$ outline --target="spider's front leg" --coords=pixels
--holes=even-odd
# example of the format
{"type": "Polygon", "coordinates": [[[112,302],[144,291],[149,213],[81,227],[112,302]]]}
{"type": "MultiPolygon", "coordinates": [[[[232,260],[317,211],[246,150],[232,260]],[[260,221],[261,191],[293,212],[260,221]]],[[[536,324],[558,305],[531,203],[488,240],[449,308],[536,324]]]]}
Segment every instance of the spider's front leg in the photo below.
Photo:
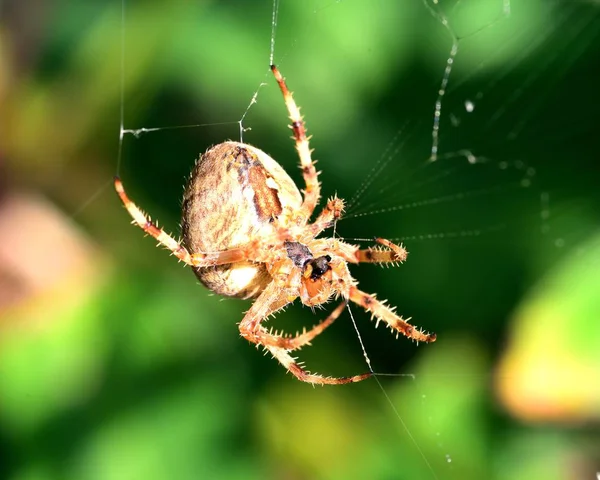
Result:
{"type": "Polygon", "coordinates": [[[253,243],[227,250],[217,252],[199,253],[192,254],[180,243],[154,223],[150,219],[134,202],[129,199],[119,178],[115,176],[114,183],[114,187],[125,207],[135,223],[148,234],[157,240],[162,245],[168,249],[180,260],[191,266],[198,267],[203,267],[219,265],[237,262],[251,259],[256,260],[253,255],[256,250],[256,245],[253,243]]]}
{"type": "Polygon", "coordinates": [[[320,185],[318,179],[318,173],[315,168],[314,163],[311,157],[312,152],[309,145],[309,137],[307,137],[305,125],[299,109],[294,100],[292,94],[289,90],[283,77],[275,65],[271,65],[271,69],[283,95],[285,104],[291,121],[291,125],[296,143],[296,148],[300,159],[301,167],[306,186],[302,208],[303,212],[308,220],[311,216],[320,198],[320,185]]]}
{"type": "Polygon", "coordinates": [[[376,326],[380,321],[384,321],[392,330],[402,334],[418,342],[433,343],[436,339],[436,333],[426,333],[413,326],[400,316],[394,312],[395,309],[389,307],[382,302],[376,299],[374,295],[368,294],[358,289],[356,286],[352,285],[346,294],[349,300],[359,305],[369,312],[377,319],[376,326]]]}
{"type": "Polygon", "coordinates": [[[401,245],[397,245],[387,240],[380,238],[374,240],[385,248],[380,247],[363,249],[359,249],[357,246],[337,240],[328,248],[333,248],[336,254],[343,258],[346,262],[353,263],[380,263],[382,264],[389,263],[393,264],[405,262],[408,254],[407,250],[401,245]]]}
{"type": "Polygon", "coordinates": [[[402,263],[407,259],[408,253],[402,244],[397,245],[388,240],[381,238],[375,238],[375,242],[376,242],[382,245],[387,249],[377,248],[370,248],[358,250],[356,252],[356,261],[363,263],[402,263]]]}
{"type": "Polygon", "coordinates": [[[346,304],[339,305],[329,317],[310,331],[292,338],[287,338],[272,334],[260,324],[270,315],[294,300],[295,296],[288,296],[285,286],[274,280],[265,289],[247,312],[239,326],[241,335],[249,341],[265,348],[290,372],[299,380],[309,383],[322,385],[329,384],[342,384],[358,382],[368,378],[373,374],[369,373],[347,377],[327,377],[317,374],[309,373],[289,354],[289,350],[303,346],[320,333],[337,318],[346,304]]]}

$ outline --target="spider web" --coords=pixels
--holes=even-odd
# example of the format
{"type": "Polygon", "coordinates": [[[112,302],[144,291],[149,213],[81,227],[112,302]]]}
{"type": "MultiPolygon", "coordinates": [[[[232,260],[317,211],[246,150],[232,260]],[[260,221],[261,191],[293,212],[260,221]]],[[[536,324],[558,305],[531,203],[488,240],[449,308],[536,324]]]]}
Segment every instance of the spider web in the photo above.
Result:
{"type": "MultiPolygon", "coordinates": [[[[162,418],[162,410],[130,391],[139,389],[157,402],[176,385],[201,385],[190,396],[210,412],[203,416],[167,417],[167,425],[195,424],[210,447],[196,437],[182,442],[181,475],[193,477],[212,466],[225,478],[274,476],[296,478],[514,478],[503,464],[515,462],[514,445],[497,439],[511,429],[500,429],[493,413],[493,358],[501,355],[507,319],[524,292],[566,252],[575,251],[597,223],[598,194],[594,191],[594,125],[598,95],[589,67],[598,51],[598,6],[596,2],[523,0],[308,1],[244,2],[174,2],[169,6],[132,2],[109,7],[79,54],[83,58],[103,59],[114,68],[99,77],[110,91],[110,116],[100,116],[99,137],[110,139],[110,157],[101,173],[52,195],[118,259],[117,269],[131,272],[110,299],[130,294],[137,308],[125,309],[123,299],[110,309],[115,363],[123,364],[112,387],[137,399],[135,409],[162,418]],[[312,372],[345,376],[365,370],[361,349],[377,380],[339,389],[311,389],[284,375],[275,361],[255,355],[238,337],[234,325],[246,307],[235,301],[210,298],[169,257],[131,227],[110,186],[112,173],[120,174],[133,199],[176,236],[182,186],[199,151],[229,138],[255,144],[280,162],[298,184],[302,183],[281,97],[267,68],[272,60],[280,67],[306,119],[326,196],[336,193],[347,201],[346,215],[336,226],[336,235],[367,247],[376,235],[404,243],[411,255],[400,268],[382,269],[367,265],[351,269],[363,289],[388,300],[415,325],[438,333],[438,343],[417,346],[376,329],[366,313],[355,307],[299,355],[312,372]],[[224,436],[237,444],[235,457],[210,448],[224,436]],[[114,124],[120,118],[116,163],[114,124]],[[133,377],[132,389],[122,388],[133,377]]],[[[83,440],[83,451],[68,471],[73,478],[90,478],[86,462],[106,465],[109,473],[124,471],[111,446],[116,436],[101,429],[83,440]]],[[[273,324],[291,333],[315,322],[327,313],[295,307],[273,319],[273,324]]],[[[143,435],[169,438],[175,427],[159,431],[144,426],[133,443],[144,446],[143,435]]],[[[67,140],[77,138],[79,116],[60,125],[67,140]]],[[[59,44],[74,26],[69,22],[57,35],[59,44]]],[[[178,410],[194,411],[181,399],[178,410]]],[[[79,170],[101,163],[88,160],[79,170]]]]}

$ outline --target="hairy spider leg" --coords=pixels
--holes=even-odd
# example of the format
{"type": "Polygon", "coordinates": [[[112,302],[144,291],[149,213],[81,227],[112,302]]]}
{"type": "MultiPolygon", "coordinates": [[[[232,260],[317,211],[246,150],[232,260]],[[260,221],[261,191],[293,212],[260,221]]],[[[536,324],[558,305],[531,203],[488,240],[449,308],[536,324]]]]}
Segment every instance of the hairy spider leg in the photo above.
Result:
{"type": "Polygon", "coordinates": [[[329,250],[342,258],[347,262],[354,264],[361,263],[379,263],[383,264],[387,263],[395,265],[406,260],[408,253],[402,245],[397,245],[387,240],[377,238],[376,241],[386,248],[374,248],[360,249],[356,246],[337,239],[329,239],[325,238],[315,240],[312,244],[325,251],[329,250]]]}
{"type": "Polygon", "coordinates": [[[408,253],[402,244],[397,245],[388,240],[381,238],[375,238],[375,241],[388,249],[387,251],[380,248],[372,248],[357,250],[356,253],[356,260],[360,263],[402,263],[407,259],[408,253]]]}
{"type": "Polygon", "coordinates": [[[255,241],[246,245],[223,251],[191,254],[183,245],[151,221],[150,217],[145,214],[134,202],[129,199],[119,178],[115,176],[114,183],[115,189],[128,212],[133,219],[134,223],[168,249],[180,260],[189,265],[195,267],[203,267],[219,265],[237,262],[246,260],[261,261],[257,258],[257,250],[255,241]]]}
{"type": "Polygon", "coordinates": [[[287,351],[281,348],[270,346],[265,346],[266,349],[291,373],[299,380],[308,383],[322,385],[337,385],[360,382],[369,378],[374,374],[368,373],[346,377],[327,377],[307,372],[287,351]]]}
{"type": "Polygon", "coordinates": [[[291,128],[293,131],[297,151],[300,159],[301,167],[306,186],[302,208],[307,220],[311,217],[319,201],[320,195],[320,185],[318,179],[318,174],[311,156],[312,152],[309,145],[309,137],[307,137],[305,125],[299,109],[294,100],[292,94],[289,90],[283,77],[275,65],[271,65],[271,69],[283,95],[285,104],[291,121],[291,128]]]}
{"type": "Polygon", "coordinates": [[[240,323],[239,328],[241,336],[251,342],[264,347],[268,351],[291,373],[299,380],[309,383],[322,385],[329,384],[342,384],[359,382],[368,378],[373,374],[369,373],[347,377],[327,377],[317,374],[309,373],[289,354],[289,350],[297,349],[306,344],[319,334],[339,316],[345,306],[345,302],[336,308],[328,318],[323,321],[306,334],[295,337],[296,341],[292,338],[287,339],[279,335],[275,335],[266,330],[261,324],[272,314],[294,300],[286,295],[286,289],[275,280],[269,284],[252,305],[240,323]]]}
{"type": "Polygon", "coordinates": [[[314,239],[324,230],[328,228],[341,217],[344,209],[344,201],[336,196],[330,198],[325,206],[314,222],[307,226],[308,230],[314,239]]]}
{"type": "MultiPolygon", "coordinates": [[[[344,248],[342,254],[343,258],[352,263],[402,263],[407,259],[408,253],[402,244],[397,245],[390,241],[382,238],[376,237],[374,241],[384,246],[387,249],[377,248],[357,249],[349,244],[342,242],[338,242],[337,245],[343,244],[344,248]],[[347,253],[352,250],[356,250],[351,254],[347,253]]],[[[341,218],[344,208],[344,201],[336,196],[328,200],[327,204],[314,222],[307,226],[313,238],[317,236],[335,221],[341,218]]]]}
{"type": "Polygon", "coordinates": [[[312,340],[319,335],[336,320],[344,310],[348,302],[344,300],[324,319],[307,331],[306,330],[293,336],[284,336],[283,331],[281,334],[275,333],[276,340],[270,345],[289,351],[297,350],[307,345],[309,345],[312,340]]]}
{"type": "Polygon", "coordinates": [[[348,299],[362,307],[373,315],[377,320],[377,324],[381,321],[385,322],[391,329],[406,336],[418,342],[430,343],[436,341],[436,333],[429,334],[419,330],[394,312],[394,308],[390,308],[382,302],[377,300],[374,296],[363,292],[354,285],[349,288],[347,293],[348,299]]]}

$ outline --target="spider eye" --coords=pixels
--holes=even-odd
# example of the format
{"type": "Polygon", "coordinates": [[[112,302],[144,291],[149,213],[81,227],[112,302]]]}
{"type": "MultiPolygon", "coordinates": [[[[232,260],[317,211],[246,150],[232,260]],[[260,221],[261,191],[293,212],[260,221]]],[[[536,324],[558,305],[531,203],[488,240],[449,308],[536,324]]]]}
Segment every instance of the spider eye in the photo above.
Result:
{"type": "Polygon", "coordinates": [[[313,281],[318,279],[329,270],[331,269],[329,262],[331,261],[331,257],[329,255],[325,255],[314,259],[307,262],[312,268],[310,277],[313,281]]]}

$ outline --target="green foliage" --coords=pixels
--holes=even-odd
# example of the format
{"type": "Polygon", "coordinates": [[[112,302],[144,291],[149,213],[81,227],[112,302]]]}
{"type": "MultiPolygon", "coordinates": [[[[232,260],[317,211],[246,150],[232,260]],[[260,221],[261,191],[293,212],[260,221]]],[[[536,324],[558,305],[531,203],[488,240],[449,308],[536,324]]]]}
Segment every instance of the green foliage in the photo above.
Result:
{"type": "MultiPolygon", "coordinates": [[[[227,138],[238,139],[244,111],[244,139],[270,153],[300,182],[283,103],[268,71],[272,2],[126,2],[124,29],[119,2],[57,2],[54,10],[26,10],[18,1],[0,17],[0,150],[2,191],[49,199],[77,242],[87,245],[83,268],[78,264],[11,308],[0,307],[0,477],[15,480],[106,480],[214,478],[534,479],[577,478],[576,465],[591,479],[600,440],[578,426],[599,419],[600,396],[595,378],[600,368],[598,197],[594,123],[599,92],[588,69],[598,58],[598,6],[581,2],[515,2],[509,20],[501,18],[503,0],[440,2],[459,38],[459,48],[441,112],[440,153],[463,152],[450,162],[429,162],[434,106],[452,42],[447,30],[419,1],[280,2],[274,55],[306,117],[326,195],[336,192],[349,200],[381,158],[387,163],[337,229],[341,235],[404,237],[411,256],[399,269],[352,268],[363,288],[387,299],[415,324],[438,333],[437,344],[417,346],[374,329],[365,312],[352,310],[376,371],[394,375],[340,388],[313,388],[298,382],[240,338],[236,327],[249,303],[210,297],[190,273],[133,227],[110,186],[112,174],[120,173],[133,199],[170,231],[176,232],[182,184],[199,152],[227,138]],[[200,124],[204,126],[124,137],[121,162],[117,157],[121,105],[126,128],[200,124]],[[527,164],[536,189],[521,188],[527,164]],[[471,166],[465,148],[482,161],[471,166]],[[258,87],[257,103],[245,110],[258,87]],[[22,17],[32,29],[19,28],[22,17]]],[[[354,330],[347,315],[299,354],[311,370],[338,376],[365,370],[354,330]]],[[[291,333],[326,314],[295,306],[273,321],[291,333]]],[[[24,241],[31,252],[49,241],[44,230],[24,241]]],[[[66,246],[55,251],[56,257],[72,253],[66,246]]]]}

